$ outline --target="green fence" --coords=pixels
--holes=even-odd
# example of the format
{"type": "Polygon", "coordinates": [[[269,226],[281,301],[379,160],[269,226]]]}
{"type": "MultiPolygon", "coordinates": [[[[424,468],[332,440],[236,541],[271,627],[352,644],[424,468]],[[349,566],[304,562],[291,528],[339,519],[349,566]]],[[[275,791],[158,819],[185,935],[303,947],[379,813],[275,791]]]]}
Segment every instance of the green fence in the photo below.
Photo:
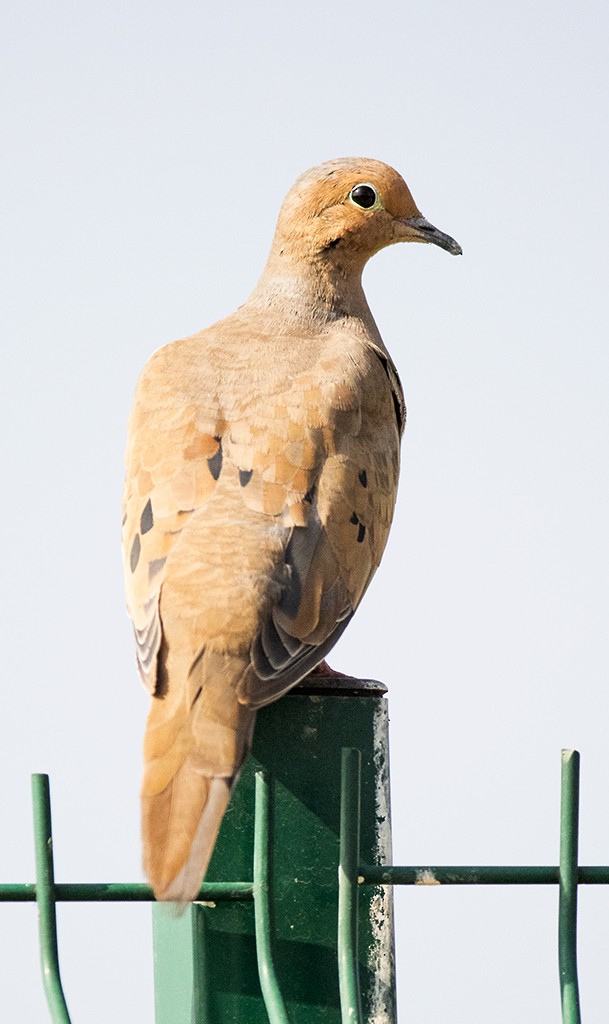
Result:
{"type": "MultiPolygon", "coordinates": [[[[390,893],[394,885],[558,885],[559,897],[558,926],[559,969],[563,1024],[580,1022],[577,967],[577,896],[579,884],[609,884],[609,867],[578,866],[579,752],[562,751],[560,857],[558,866],[394,866],[367,860],[384,845],[389,823],[379,811],[379,795],[388,797],[386,704],[381,686],[350,680],[350,686],[333,684],[332,689],[302,691],[280,701],[261,723],[260,736],[237,790],[209,872],[221,861],[226,874],[226,852],[239,847],[238,865],[249,855],[253,868],[232,880],[207,881],[197,903],[181,918],[169,913],[167,905],[154,904],[156,1024],[267,1020],[272,1024],[294,1024],[298,1021],[341,1020],[343,1024],[362,1024],[372,1016],[371,998],[375,1000],[375,1019],[394,1020],[393,933],[390,893]],[[277,752],[277,724],[290,725],[283,741],[288,752],[298,731],[312,742],[306,757],[310,778],[294,795],[263,763],[270,736],[274,743],[271,759],[283,764],[283,751],[277,752]],[[277,850],[280,842],[300,851],[305,832],[314,843],[320,858],[299,870],[277,850]],[[210,959],[217,965],[227,948],[243,962],[236,981],[211,983],[210,959]],[[317,995],[313,1000],[291,977],[300,961],[317,972],[317,995]],[[277,807],[288,830],[278,837],[275,822],[277,807]],[[253,984],[247,959],[251,958],[259,980],[253,984]],[[301,937],[321,934],[320,947],[301,937]],[[320,813],[325,820],[319,832],[311,832],[320,813]],[[345,734],[357,738],[358,746],[344,745],[345,734]],[[385,900],[379,924],[377,893],[385,900]],[[291,912],[298,903],[305,926],[291,912]],[[370,964],[384,976],[381,988],[370,964]],[[327,770],[336,767],[334,787],[327,770]],[[325,888],[315,888],[315,878],[321,878],[325,888]],[[334,865],[324,862],[335,852],[334,865]]],[[[60,975],[55,907],[61,901],[155,901],[149,887],[143,884],[60,884],[54,880],[49,777],[35,774],[32,781],[36,859],[36,883],[0,885],[0,901],[38,903],[42,974],[52,1022],[71,1024],[60,975]]]]}

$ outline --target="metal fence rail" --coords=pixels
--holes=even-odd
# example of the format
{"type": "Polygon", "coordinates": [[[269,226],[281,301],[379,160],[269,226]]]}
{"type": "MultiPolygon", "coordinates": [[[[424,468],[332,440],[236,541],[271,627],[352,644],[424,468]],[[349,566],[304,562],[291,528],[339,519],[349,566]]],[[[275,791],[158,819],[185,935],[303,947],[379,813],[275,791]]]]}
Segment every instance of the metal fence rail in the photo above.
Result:
{"type": "MultiPolygon", "coordinates": [[[[559,888],[558,939],[563,1024],[581,1024],[577,967],[577,893],[579,884],[609,884],[609,866],[578,866],[579,752],[568,750],[562,752],[560,839],[559,866],[401,866],[360,864],[360,751],[344,747],[342,756],[338,925],[337,942],[341,1012],[343,1024],[364,1024],[361,1008],[358,947],[358,887],[368,885],[470,885],[557,884],[559,888]]],[[[53,1024],[71,1024],[60,975],[55,904],[64,901],[154,901],[152,890],[145,884],[56,884],[54,877],[50,796],[48,775],[33,775],[32,784],[37,879],[35,884],[0,884],[0,902],[38,902],[40,951],[43,982],[53,1024]]],[[[267,772],[256,773],[253,881],[203,884],[199,898],[204,901],[254,901],[256,950],[261,988],[270,1024],[290,1024],[273,958],[273,896],[269,863],[273,840],[273,781],[267,772]]]]}
{"type": "MultiPolygon", "coordinates": [[[[558,867],[542,866],[505,867],[499,866],[457,867],[368,866],[358,864],[357,852],[359,821],[353,810],[353,795],[359,787],[360,757],[358,750],[344,749],[343,754],[342,779],[341,856],[339,883],[348,893],[355,880],[361,884],[424,885],[505,884],[559,884],[558,947],[563,1024],[581,1024],[577,963],[577,892],[579,884],[609,884],[609,867],[578,867],[579,772],[580,756],[576,750],[562,750],[560,833],[560,861],[558,867]]],[[[357,903],[348,903],[346,894],[344,906],[349,906],[349,914],[339,918],[339,963],[349,965],[344,969],[350,976],[349,985],[357,984],[357,950],[352,938],[357,928],[357,903]]],[[[354,1000],[343,1019],[354,1024],[363,1024],[354,1000]]]]}

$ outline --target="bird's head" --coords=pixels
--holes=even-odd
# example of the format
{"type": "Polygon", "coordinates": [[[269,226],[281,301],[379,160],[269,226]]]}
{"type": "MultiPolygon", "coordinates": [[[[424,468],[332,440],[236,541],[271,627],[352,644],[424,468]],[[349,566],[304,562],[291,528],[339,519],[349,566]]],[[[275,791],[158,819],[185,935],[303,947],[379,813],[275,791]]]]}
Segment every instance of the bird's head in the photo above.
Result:
{"type": "Polygon", "coordinates": [[[286,196],[279,215],[275,243],[284,252],[307,259],[324,258],[360,269],[372,255],[388,245],[403,241],[435,244],[455,255],[461,254],[461,248],[453,238],[437,229],[421,215],[404,180],[393,168],[377,160],[346,158],[326,162],[304,173],[295,183],[286,196]]]}

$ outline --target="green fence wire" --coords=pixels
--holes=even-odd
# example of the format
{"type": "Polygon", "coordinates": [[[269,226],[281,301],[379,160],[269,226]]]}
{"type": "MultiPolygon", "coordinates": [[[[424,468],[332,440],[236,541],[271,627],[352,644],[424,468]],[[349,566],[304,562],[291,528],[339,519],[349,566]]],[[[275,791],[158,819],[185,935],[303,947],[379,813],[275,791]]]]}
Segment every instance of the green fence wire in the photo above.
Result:
{"type": "MultiPolygon", "coordinates": [[[[580,760],[578,751],[562,751],[560,842],[559,866],[455,866],[449,867],[373,865],[359,864],[360,798],[360,752],[352,748],[342,750],[338,932],[337,940],[342,1024],[363,1024],[361,1008],[357,940],[358,885],[438,885],[555,884],[559,885],[558,945],[563,1024],[581,1024],[577,964],[577,893],[579,884],[609,884],[609,866],[578,866],[579,770],[580,760]]],[[[71,1024],[60,976],[56,915],[56,902],[82,902],[154,901],[151,887],[141,884],[56,884],[54,877],[50,795],[48,775],[34,775],[32,779],[36,865],[36,884],[0,884],[0,902],[38,902],[39,936],[43,983],[53,1024],[71,1024]]],[[[245,881],[202,885],[200,901],[255,901],[256,946],[261,987],[270,1024],[290,1024],[274,965],[272,942],[272,903],[270,861],[273,850],[273,782],[266,772],[256,774],[253,882],[245,881]]]]}
{"type": "Polygon", "coordinates": [[[39,938],[42,974],[47,1000],[53,1021],[59,1024],[71,1024],[61,982],[59,965],[55,902],[56,902],[51,822],[51,811],[48,775],[33,775],[32,780],[32,794],[35,811],[34,823],[36,875],[36,892],[39,922],[39,938]]]}
{"type": "Polygon", "coordinates": [[[562,761],[559,890],[559,965],[563,1019],[568,1024],[579,1024],[581,1019],[577,967],[577,913],[578,857],[579,793],[579,777],[580,757],[578,751],[562,750],[562,761]]]}
{"type": "MultiPolygon", "coordinates": [[[[563,1024],[581,1024],[577,962],[577,892],[579,884],[609,884],[609,867],[578,867],[579,780],[580,754],[574,750],[562,750],[560,829],[560,861],[558,867],[529,866],[517,867],[486,866],[472,867],[446,867],[358,866],[359,884],[431,884],[559,884],[559,968],[563,1024]]],[[[353,863],[357,847],[357,820],[347,808],[351,808],[354,793],[359,783],[359,759],[354,750],[344,750],[341,793],[345,814],[341,821],[341,858],[340,881],[346,887],[354,873],[353,863]]],[[[350,971],[357,970],[356,952],[352,943],[352,935],[357,926],[357,903],[352,907],[350,920],[339,920],[339,948],[343,948],[345,961],[350,963],[350,971]]],[[[356,1024],[361,1024],[353,1003],[351,1020],[356,1024]]]]}
{"type": "Polygon", "coordinates": [[[261,989],[271,1024],[290,1024],[275,969],[272,947],[272,896],[270,862],[273,846],[273,804],[272,797],[273,779],[265,772],[257,772],[256,777],[255,799],[256,803],[253,868],[254,876],[254,900],[256,945],[261,989]]]}

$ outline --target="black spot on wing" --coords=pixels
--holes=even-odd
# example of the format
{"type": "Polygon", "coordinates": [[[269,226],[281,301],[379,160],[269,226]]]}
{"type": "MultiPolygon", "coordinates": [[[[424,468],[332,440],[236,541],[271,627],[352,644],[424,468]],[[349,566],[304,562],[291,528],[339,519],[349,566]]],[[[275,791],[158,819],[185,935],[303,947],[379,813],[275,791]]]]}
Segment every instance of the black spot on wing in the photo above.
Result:
{"type": "Polygon", "coordinates": [[[149,563],[149,580],[151,580],[161,571],[165,564],[167,559],[165,556],[160,558],[154,559],[149,563]]]}
{"type": "Polygon", "coordinates": [[[403,407],[398,398],[395,391],[392,388],[392,398],[394,406],[394,410],[400,434],[402,433],[405,424],[403,407]]]}
{"type": "Polygon", "coordinates": [[[248,484],[252,476],[253,470],[243,470],[239,469],[239,481],[241,486],[244,487],[248,484]]]}
{"type": "MultiPolygon", "coordinates": [[[[205,646],[203,646],[198,654],[197,654],[192,663],[189,671],[189,675],[191,675],[197,666],[200,662],[205,652],[205,646]]],[[[200,689],[199,692],[195,698],[195,700],[197,699],[200,692],[200,689]]]]}
{"type": "Polygon", "coordinates": [[[350,518],[350,523],[358,526],[357,543],[362,543],[364,539],[366,531],[366,527],[359,519],[355,511],[354,511],[350,518]]]}
{"type": "Polygon", "coordinates": [[[358,474],[358,478],[361,485],[365,488],[367,487],[367,474],[366,469],[361,469],[358,474]]]}
{"type": "Polygon", "coordinates": [[[157,660],[157,666],[155,686],[153,697],[160,699],[164,699],[167,693],[169,683],[168,679],[167,664],[168,649],[164,639],[161,639],[157,660]]]}
{"type": "Polygon", "coordinates": [[[140,531],[142,536],[151,530],[154,524],[151,500],[149,499],[142,512],[140,522],[140,531]]]}
{"type": "Polygon", "coordinates": [[[374,351],[386,374],[389,382],[399,434],[403,434],[406,418],[406,411],[401,383],[396,369],[382,353],[375,349],[374,351]]]}
{"type": "Polygon", "coordinates": [[[221,437],[216,436],[214,439],[218,442],[218,448],[215,454],[207,460],[210,471],[214,480],[218,480],[222,468],[223,456],[221,437]]]}
{"type": "Polygon", "coordinates": [[[130,556],[130,568],[132,573],[134,572],[138,564],[141,551],[141,543],[139,534],[136,534],[131,547],[130,556]]]}

